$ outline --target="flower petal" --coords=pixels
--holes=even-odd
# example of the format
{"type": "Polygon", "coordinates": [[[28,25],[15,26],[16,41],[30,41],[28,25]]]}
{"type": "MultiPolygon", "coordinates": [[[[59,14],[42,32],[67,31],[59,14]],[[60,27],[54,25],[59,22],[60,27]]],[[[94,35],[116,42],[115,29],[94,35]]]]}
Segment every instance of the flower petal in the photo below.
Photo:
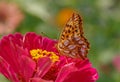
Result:
{"type": "Polygon", "coordinates": [[[19,82],[19,81],[16,74],[12,69],[10,65],[1,57],[0,58],[0,72],[10,80],[14,81],[15,82],[19,82]],[[3,71],[3,69],[4,69],[4,70],[3,71]]]}
{"type": "Polygon", "coordinates": [[[20,75],[24,76],[25,80],[28,81],[30,77],[32,77],[34,71],[36,66],[36,63],[30,58],[26,56],[21,56],[21,58],[19,60],[21,61],[20,65],[20,69],[22,69],[22,70],[18,72],[22,73],[20,75]]]}
{"type": "Polygon", "coordinates": [[[51,67],[52,63],[52,62],[49,58],[45,57],[46,58],[42,58],[38,60],[36,72],[35,77],[41,77],[42,78],[48,71],[51,67]]]}
{"type": "Polygon", "coordinates": [[[92,68],[91,64],[88,59],[83,61],[77,62],[75,66],[76,66],[78,70],[76,71],[70,72],[70,73],[65,79],[63,82],[95,82],[98,78],[98,74],[96,69],[94,68],[92,68]]]}
{"type": "Polygon", "coordinates": [[[70,63],[65,65],[61,68],[61,69],[57,77],[55,82],[63,82],[66,77],[67,77],[69,73],[77,70],[77,68],[76,68],[74,63],[70,63]]]}
{"type": "Polygon", "coordinates": [[[56,50],[55,47],[56,49],[55,44],[57,44],[57,41],[49,39],[50,38],[44,37],[42,41],[43,47],[42,45],[42,49],[44,49],[48,51],[52,51],[56,50]],[[51,48],[51,46],[52,46],[52,47],[51,48]]]}
{"type": "Polygon", "coordinates": [[[26,33],[26,35],[24,37],[24,42],[23,40],[24,44],[23,46],[25,47],[23,48],[27,48],[29,50],[33,49],[37,49],[41,47],[41,43],[42,37],[35,34],[36,33],[28,32],[30,33],[26,33]]]}
{"type": "Polygon", "coordinates": [[[85,70],[72,72],[67,76],[63,82],[94,82],[98,79],[98,75],[95,69],[88,69],[90,70],[85,70]]]}
{"type": "Polygon", "coordinates": [[[40,78],[31,78],[30,82],[52,82],[54,81],[50,81],[44,80],[40,78]]]}

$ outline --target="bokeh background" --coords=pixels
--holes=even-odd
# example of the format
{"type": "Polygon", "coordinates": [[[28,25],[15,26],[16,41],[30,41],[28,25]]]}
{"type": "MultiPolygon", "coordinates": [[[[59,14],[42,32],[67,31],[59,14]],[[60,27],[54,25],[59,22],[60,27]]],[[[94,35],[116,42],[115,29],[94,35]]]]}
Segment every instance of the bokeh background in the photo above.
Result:
{"type": "MultiPolygon", "coordinates": [[[[23,34],[27,32],[35,32],[38,34],[51,38],[55,39],[59,39],[59,35],[66,22],[69,18],[73,11],[78,11],[82,17],[83,19],[84,34],[89,41],[91,46],[88,56],[94,67],[98,69],[99,75],[99,80],[96,82],[120,82],[120,0],[0,0],[0,37],[12,33],[19,32],[23,34]]],[[[0,82],[9,82],[4,76],[0,75],[0,82]]]]}

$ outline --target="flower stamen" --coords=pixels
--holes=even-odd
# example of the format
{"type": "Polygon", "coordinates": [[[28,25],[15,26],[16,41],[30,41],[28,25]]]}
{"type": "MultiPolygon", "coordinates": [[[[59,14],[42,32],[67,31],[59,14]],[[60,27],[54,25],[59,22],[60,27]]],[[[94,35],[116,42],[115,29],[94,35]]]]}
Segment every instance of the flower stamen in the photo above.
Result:
{"type": "Polygon", "coordinates": [[[54,52],[50,52],[45,50],[39,49],[32,49],[34,50],[30,50],[30,54],[31,54],[33,60],[38,60],[39,58],[48,57],[50,58],[53,63],[57,61],[59,61],[59,56],[57,56],[54,52]]]}

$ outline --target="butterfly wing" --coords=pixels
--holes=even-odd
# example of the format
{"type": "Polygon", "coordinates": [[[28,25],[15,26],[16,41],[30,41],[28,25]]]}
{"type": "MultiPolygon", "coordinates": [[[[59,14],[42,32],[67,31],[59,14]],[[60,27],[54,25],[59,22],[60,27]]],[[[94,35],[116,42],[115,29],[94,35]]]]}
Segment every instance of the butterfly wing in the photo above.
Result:
{"type": "Polygon", "coordinates": [[[89,47],[89,44],[87,40],[83,35],[82,20],[79,14],[75,13],[73,13],[72,17],[69,19],[64,28],[60,36],[59,41],[57,47],[59,52],[64,55],[74,58],[78,58],[85,59],[87,55],[89,47]]]}

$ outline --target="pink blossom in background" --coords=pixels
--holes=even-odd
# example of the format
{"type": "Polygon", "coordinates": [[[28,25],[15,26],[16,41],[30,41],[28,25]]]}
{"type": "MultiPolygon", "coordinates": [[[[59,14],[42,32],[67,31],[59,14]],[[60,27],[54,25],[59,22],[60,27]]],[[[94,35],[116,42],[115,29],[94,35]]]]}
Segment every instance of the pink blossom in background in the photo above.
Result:
{"type": "Polygon", "coordinates": [[[113,65],[118,72],[120,72],[120,55],[115,56],[113,59],[113,63],[112,61],[113,65]]]}
{"type": "Polygon", "coordinates": [[[3,2],[5,1],[0,1],[0,35],[5,34],[12,33],[18,26],[23,19],[24,17],[22,13],[18,7],[17,4],[13,3],[3,2]]]}
{"type": "Polygon", "coordinates": [[[20,33],[12,34],[3,37],[0,41],[0,72],[7,78],[12,82],[95,82],[98,78],[98,74],[96,69],[92,67],[92,65],[89,61],[89,59],[82,60],[78,59],[71,58],[63,56],[57,52],[56,47],[57,41],[55,40],[50,39],[46,37],[43,37],[34,33],[29,32],[28,34],[22,35],[20,33]]]}

